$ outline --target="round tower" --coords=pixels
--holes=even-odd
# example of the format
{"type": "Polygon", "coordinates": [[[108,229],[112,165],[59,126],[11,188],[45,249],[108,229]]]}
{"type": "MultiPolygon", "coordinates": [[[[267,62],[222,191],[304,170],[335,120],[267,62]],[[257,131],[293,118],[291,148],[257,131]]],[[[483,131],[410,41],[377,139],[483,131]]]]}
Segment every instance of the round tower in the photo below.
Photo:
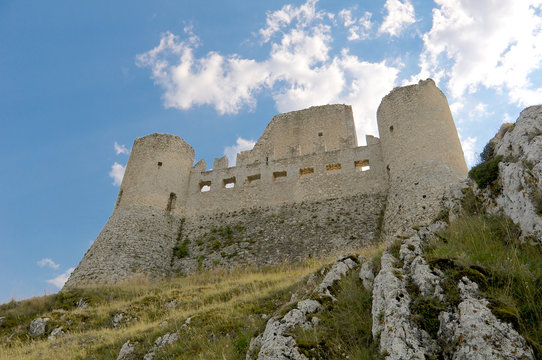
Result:
{"type": "Polygon", "coordinates": [[[421,225],[431,222],[441,211],[442,196],[450,185],[466,178],[468,171],[459,139],[446,97],[437,87],[431,78],[414,85],[396,88],[383,98],[377,112],[378,124],[384,163],[388,174],[390,187],[385,218],[385,228],[391,232],[414,225],[421,225]]]}
{"type": "Polygon", "coordinates": [[[178,136],[156,133],[135,139],[119,192],[115,208],[133,205],[144,205],[167,211],[179,215],[183,215],[188,188],[190,172],[194,159],[195,154],[191,146],[178,136]]]}

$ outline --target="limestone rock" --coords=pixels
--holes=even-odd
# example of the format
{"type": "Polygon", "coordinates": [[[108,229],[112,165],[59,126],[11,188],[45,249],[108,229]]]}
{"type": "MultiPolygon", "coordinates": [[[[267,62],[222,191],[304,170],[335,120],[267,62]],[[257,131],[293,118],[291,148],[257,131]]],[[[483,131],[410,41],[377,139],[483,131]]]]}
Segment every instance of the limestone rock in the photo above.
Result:
{"type": "Polygon", "coordinates": [[[372,291],[373,287],[374,280],[373,267],[371,262],[366,260],[364,257],[360,256],[358,259],[361,265],[361,269],[359,275],[359,277],[363,284],[364,288],[368,291],[372,291]]]}
{"type": "Polygon", "coordinates": [[[374,282],[372,311],[373,323],[372,333],[375,339],[380,339],[380,350],[389,354],[386,360],[413,359],[425,360],[425,356],[426,350],[423,345],[423,338],[429,337],[424,334],[411,323],[410,318],[411,313],[409,308],[411,300],[405,286],[405,282],[401,279],[402,275],[401,271],[392,265],[398,260],[387,252],[384,252],[381,261],[381,269],[374,282]]]}
{"type": "Polygon", "coordinates": [[[36,337],[40,336],[44,334],[46,330],[46,326],[47,322],[51,319],[47,318],[37,318],[32,321],[29,326],[29,335],[32,337],[36,337]]]}
{"type": "Polygon", "coordinates": [[[63,336],[65,334],[62,326],[61,326],[52,330],[48,337],[49,340],[56,339],[63,336]]]}
{"type": "Polygon", "coordinates": [[[330,291],[333,285],[343,277],[349,270],[353,269],[359,265],[351,259],[347,257],[339,260],[334,263],[329,271],[325,276],[323,280],[318,286],[315,290],[315,292],[320,294],[320,295],[329,297],[335,301],[335,299],[330,291]]]}
{"type": "Polygon", "coordinates": [[[501,139],[495,138],[495,154],[503,156],[503,160],[499,165],[499,181],[502,191],[489,201],[520,226],[524,236],[529,236],[542,243],[542,218],[538,212],[542,195],[542,105],[529,107],[522,111],[520,116],[513,127],[509,127],[508,131],[503,135],[501,139]],[[533,202],[534,197],[538,199],[533,202]]]}
{"type": "Polygon", "coordinates": [[[163,347],[167,345],[171,345],[179,339],[179,337],[178,333],[174,332],[172,333],[168,333],[156,339],[153,348],[148,352],[147,352],[143,358],[143,360],[150,360],[154,359],[155,354],[155,350],[156,351],[163,347]]]}
{"type": "Polygon", "coordinates": [[[132,343],[131,344],[129,340],[125,343],[124,343],[120,350],[118,355],[117,360],[121,360],[125,359],[131,354],[135,351],[135,346],[137,343],[138,342],[132,343]]]}
{"type": "Polygon", "coordinates": [[[440,319],[443,324],[440,335],[451,335],[451,340],[458,344],[451,359],[458,360],[507,359],[534,359],[534,354],[527,344],[524,338],[517,333],[510,324],[504,323],[497,319],[487,307],[488,302],[484,299],[477,298],[478,285],[465,277],[460,282],[459,287],[462,302],[458,305],[458,311],[455,317],[445,313],[440,319]]]}

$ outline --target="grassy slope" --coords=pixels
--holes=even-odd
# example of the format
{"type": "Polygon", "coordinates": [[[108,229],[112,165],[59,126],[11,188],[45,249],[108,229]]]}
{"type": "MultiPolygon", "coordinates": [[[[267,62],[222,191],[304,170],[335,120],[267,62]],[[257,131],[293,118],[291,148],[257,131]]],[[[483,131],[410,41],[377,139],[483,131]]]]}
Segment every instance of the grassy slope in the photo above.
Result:
{"type": "MultiPolygon", "coordinates": [[[[300,300],[310,290],[301,278],[333,260],[328,258],[295,265],[270,267],[266,269],[204,272],[155,284],[143,281],[108,287],[90,288],[0,305],[0,317],[6,317],[0,326],[0,359],[116,359],[120,348],[128,340],[137,341],[135,358],[142,358],[157,337],[176,330],[180,335],[179,341],[157,353],[159,359],[243,359],[251,337],[262,332],[267,321],[261,316],[283,313],[293,306],[289,298],[296,292],[300,300]],[[70,332],[58,340],[28,339],[28,325],[35,317],[49,317],[48,331],[59,325],[70,332]],[[113,316],[122,312],[125,317],[118,328],[112,326],[113,316]],[[77,301],[82,298],[91,305],[83,310],[76,309],[77,301]],[[181,301],[177,307],[167,310],[164,304],[174,299],[181,301]],[[189,326],[183,326],[188,316],[192,319],[189,326]],[[15,334],[10,342],[5,341],[11,334],[15,334]]],[[[513,324],[518,331],[528,339],[541,359],[542,327],[542,252],[541,247],[519,243],[517,229],[508,219],[482,214],[471,196],[464,205],[469,213],[450,225],[425,251],[431,265],[442,270],[448,277],[445,287],[448,306],[458,305],[457,281],[465,275],[479,284],[483,295],[490,301],[490,307],[496,316],[513,324]]],[[[315,315],[321,319],[319,326],[312,330],[295,329],[294,334],[301,351],[316,359],[374,359],[379,357],[377,347],[371,337],[371,294],[364,290],[354,271],[337,289],[338,302],[326,304],[324,310],[315,315]]],[[[382,247],[363,250],[365,257],[376,258],[382,252],[382,247]]]]}

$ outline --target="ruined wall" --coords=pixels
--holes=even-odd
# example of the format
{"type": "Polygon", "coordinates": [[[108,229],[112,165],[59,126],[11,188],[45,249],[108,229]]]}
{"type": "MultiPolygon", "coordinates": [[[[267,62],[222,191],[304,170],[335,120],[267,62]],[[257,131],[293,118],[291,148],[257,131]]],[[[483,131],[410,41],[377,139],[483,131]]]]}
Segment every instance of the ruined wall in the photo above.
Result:
{"type": "Polygon", "coordinates": [[[356,147],[357,143],[351,106],[338,104],[311,107],[307,109],[275,115],[252,150],[246,151],[238,155],[237,166],[241,165],[308,154],[315,152],[321,152],[356,147]]]}
{"type": "Polygon", "coordinates": [[[368,146],[316,153],[303,156],[292,157],[228,168],[216,168],[219,162],[215,161],[215,168],[211,171],[205,171],[205,163],[199,163],[191,170],[186,209],[187,216],[212,213],[227,212],[255,207],[268,206],[341,197],[349,197],[355,194],[373,194],[387,191],[387,183],[378,138],[368,137],[368,146]]]}

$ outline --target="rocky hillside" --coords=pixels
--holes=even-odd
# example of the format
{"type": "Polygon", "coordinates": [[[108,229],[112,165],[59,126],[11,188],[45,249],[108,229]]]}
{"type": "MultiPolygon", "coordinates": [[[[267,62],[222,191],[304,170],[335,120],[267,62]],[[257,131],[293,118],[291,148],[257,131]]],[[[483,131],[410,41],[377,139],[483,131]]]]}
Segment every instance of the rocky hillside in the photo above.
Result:
{"type": "Polygon", "coordinates": [[[542,106],[525,109],[516,123],[505,125],[485,148],[479,164],[470,171],[470,179],[452,188],[442,200],[442,212],[429,226],[412,228],[392,236],[383,234],[381,245],[334,259],[311,260],[297,265],[203,272],[154,284],[142,280],[117,286],[70,289],[58,294],[0,305],[0,358],[7,359],[389,359],[542,359],[542,186],[542,106]]]}

